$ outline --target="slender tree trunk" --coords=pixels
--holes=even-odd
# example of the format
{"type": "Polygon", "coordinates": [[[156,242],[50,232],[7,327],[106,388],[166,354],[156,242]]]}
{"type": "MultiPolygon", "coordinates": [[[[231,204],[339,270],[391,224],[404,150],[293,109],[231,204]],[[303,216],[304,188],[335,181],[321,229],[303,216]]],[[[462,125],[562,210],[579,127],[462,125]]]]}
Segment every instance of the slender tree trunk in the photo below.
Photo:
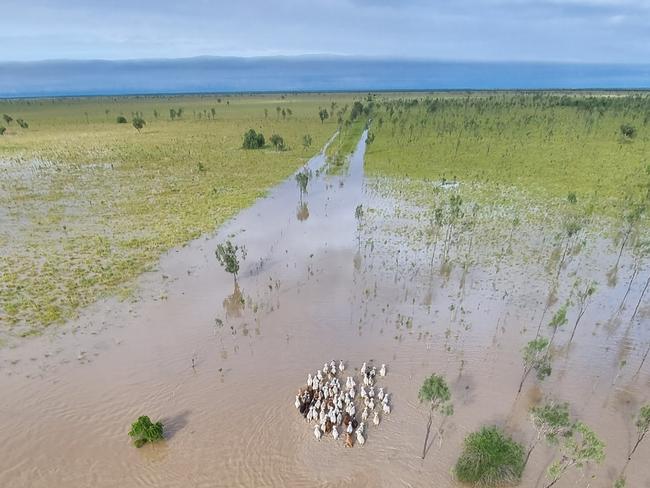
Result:
{"type": "Polygon", "coordinates": [[[422,455],[422,459],[425,459],[427,448],[428,440],[430,433],[432,422],[433,407],[432,406],[429,412],[429,417],[427,425],[426,433],[423,448],[422,455]]]}
{"type": "Polygon", "coordinates": [[[524,383],[531,370],[529,367],[528,369],[526,369],[522,377],[518,390],[518,394],[520,394],[522,390],[523,386],[524,383]]]}
{"type": "Polygon", "coordinates": [[[560,261],[558,267],[557,273],[555,278],[556,280],[558,279],[560,274],[567,254],[570,241],[570,240],[571,239],[567,238],[563,253],[560,261]]]}
{"type": "Polygon", "coordinates": [[[537,437],[528,450],[527,454],[526,455],[524,463],[524,467],[526,466],[533,451],[537,445],[539,441],[539,437],[537,437]]]}
{"type": "Polygon", "coordinates": [[[638,266],[635,264],[632,277],[631,278],[628,284],[626,292],[619,305],[618,310],[619,312],[622,311],[624,304],[629,293],[631,289],[633,283],[638,273],[638,266]]]}
{"type": "Polygon", "coordinates": [[[633,448],[628,455],[628,461],[630,461],[636,450],[640,444],[643,440],[647,431],[645,432],[643,432],[638,438],[633,448]]]}
{"type": "Polygon", "coordinates": [[[556,484],[559,481],[560,477],[556,478],[550,483],[545,486],[545,488],[550,488],[556,484]]]}
{"type": "Polygon", "coordinates": [[[576,321],[570,337],[569,344],[571,343],[573,339],[579,323],[586,310],[586,304],[584,308],[581,307],[581,308],[576,321]]]}
{"type": "Polygon", "coordinates": [[[633,321],[638,311],[639,307],[650,284],[650,275],[646,281],[646,282],[642,292],[636,305],[632,316],[630,320],[631,321],[633,321]]]}
{"type": "Polygon", "coordinates": [[[649,344],[643,357],[638,369],[637,370],[634,376],[637,376],[640,372],[650,352],[650,344],[649,344]]]}
{"type": "Polygon", "coordinates": [[[615,266],[615,268],[617,268],[621,258],[623,250],[629,238],[631,232],[631,228],[627,228],[624,238],[621,245],[617,259],[615,266]]]}

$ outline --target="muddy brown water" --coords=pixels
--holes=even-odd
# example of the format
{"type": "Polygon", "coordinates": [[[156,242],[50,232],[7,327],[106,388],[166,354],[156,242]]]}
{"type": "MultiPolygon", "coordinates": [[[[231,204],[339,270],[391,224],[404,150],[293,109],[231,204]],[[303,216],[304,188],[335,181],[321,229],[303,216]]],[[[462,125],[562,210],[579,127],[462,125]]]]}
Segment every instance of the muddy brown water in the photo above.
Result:
{"type": "MultiPolygon", "coordinates": [[[[427,259],[382,232],[382,223],[359,230],[354,210],[359,203],[367,210],[393,204],[368,189],[363,173],[363,137],[351,159],[349,174],[337,178],[317,173],[325,162],[321,154],[308,163],[314,173],[303,199],[292,177],[211,236],[196,240],[163,256],[157,268],[141,277],[136,298],[126,302],[110,299],[99,302],[60,329],[0,351],[0,487],[70,487],[385,486],[458,487],[450,473],[467,434],[485,424],[498,424],[525,445],[534,437],[526,414],[531,405],[547,396],[572,403],[572,414],[590,424],[607,445],[607,460],[583,473],[573,470],[556,487],[609,487],[623,466],[634,435],[633,417],[640,405],[650,400],[650,364],[634,375],[650,336],[646,305],[633,323],[628,324],[629,309],[610,321],[627,283],[623,278],[616,287],[600,287],[570,347],[557,353],[552,376],[541,384],[530,378],[519,397],[516,393],[521,374],[521,348],[531,338],[543,308],[547,286],[521,269],[502,270],[496,277],[493,268],[474,266],[464,278],[454,271],[448,279],[424,277],[427,259]],[[308,375],[331,359],[344,359],[350,372],[368,360],[388,364],[388,376],[381,382],[392,397],[393,411],[376,427],[369,425],[366,446],[350,449],[328,437],[319,442],[293,406],[294,395],[308,375]],[[420,459],[427,411],[417,403],[417,391],[424,377],[434,371],[446,375],[451,384],[455,412],[436,435],[425,460],[420,459]],[[249,250],[238,284],[215,263],[214,246],[228,236],[249,250]],[[131,422],[143,413],[165,424],[166,441],[139,449],[132,448],[127,434],[131,422]]],[[[628,487],[650,487],[650,442],[642,444],[626,471],[628,487]]],[[[521,486],[543,486],[543,471],[557,453],[551,448],[537,448],[527,466],[521,486]]],[[[579,267],[600,280],[617,255],[604,241],[579,267]]],[[[557,343],[566,344],[575,315],[571,312],[568,326],[558,334],[557,343]]],[[[641,280],[630,291],[631,303],[640,293],[641,280]]],[[[622,275],[631,264],[623,261],[622,275]]]]}

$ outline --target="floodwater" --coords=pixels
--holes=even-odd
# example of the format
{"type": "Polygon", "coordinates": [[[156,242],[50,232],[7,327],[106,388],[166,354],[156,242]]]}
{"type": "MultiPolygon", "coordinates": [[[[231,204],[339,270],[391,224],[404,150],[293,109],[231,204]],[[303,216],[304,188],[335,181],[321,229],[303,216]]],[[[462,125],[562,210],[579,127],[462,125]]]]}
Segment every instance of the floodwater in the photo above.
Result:
{"type": "MultiPolygon", "coordinates": [[[[103,300],[83,312],[80,318],[49,334],[0,351],[0,487],[198,487],[263,486],[455,487],[451,471],[466,435],[484,424],[500,424],[517,440],[528,445],[534,434],[526,415],[530,406],[546,397],[570,402],[574,416],[590,424],[607,445],[607,460],[583,473],[571,470],[556,487],[609,487],[620,471],[635,434],[634,417],[640,405],[650,400],[650,363],[635,374],[650,336],[647,306],[643,303],[634,321],[630,321],[631,307],[614,314],[625,289],[632,262],[622,258],[617,286],[605,286],[604,276],[618,254],[604,240],[581,259],[573,259],[566,274],[579,271],[602,283],[582,318],[572,345],[557,350],[552,376],[540,384],[531,374],[520,396],[516,394],[522,371],[521,347],[534,336],[548,292],[534,261],[530,271],[503,263],[498,274],[492,266],[473,265],[466,274],[453,269],[447,277],[430,272],[429,259],[395,238],[387,229],[397,221],[374,209],[389,209],[393,203],[371,190],[363,174],[364,137],[352,157],[348,174],[338,177],[318,172],[325,160],[321,154],[309,162],[313,175],[304,196],[292,177],[214,234],[163,255],[158,268],[142,276],[133,301],[103,300]],[[308,374],[332,359],[343,359],[351,373],[365,361],[388,364],[388,376],[381,381],[390,394],[393,411],[377,427],[369,425],[365,446],[350,449],[328,436],[319,441],[293,406],[294,396],[308,374]],[[420,459],[428,410],[416,400],[420,382],[432,372],[444,374],[450,383],[455,410],[435,437],[424,460],[420,459]],[[136,450],[126,435],[132,422],[143,413],[165,424],[166,441],[136,450]],[[217,264],[213,249],[227,237],[248,250],[237,285],[217,264]],[[354,211],[360,203],[364,208],[361,226],[354,211]]],[[[628,487],[650,487],[650,442],[641,445],[626,471],[628,487]]],[[[520,486],[543,486],[543,472],[557,451],[544,447],[534,451],[520,486]]],[[[568,325],[558,333],[556,344],[566,345],[576,312],[571,308],[568,325]]],[[[629,305],[636,302],[645,279],[642,275],[630,289],[629,305]]]]}

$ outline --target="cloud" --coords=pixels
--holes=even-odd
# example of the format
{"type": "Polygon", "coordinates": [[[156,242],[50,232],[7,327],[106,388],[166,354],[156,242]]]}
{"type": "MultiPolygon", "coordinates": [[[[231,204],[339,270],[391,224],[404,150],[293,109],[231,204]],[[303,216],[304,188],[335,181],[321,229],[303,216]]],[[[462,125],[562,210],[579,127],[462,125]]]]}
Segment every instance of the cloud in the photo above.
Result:
{"type": "Polygon", "coordinates": [[[650,0],[457,0],[453,1],[401,0],[250,0],[243,2],[196,0],[114,0],[110,2],[103,0],[3,0],[3,14],[0,18],[0,60],[29,60],[62,58],[107,59],[176,57],[203,55],[244,55],[326,53],[339,54],[472,60],[543,60],[605,62],[645,62],[650,56],[650,0]]]}

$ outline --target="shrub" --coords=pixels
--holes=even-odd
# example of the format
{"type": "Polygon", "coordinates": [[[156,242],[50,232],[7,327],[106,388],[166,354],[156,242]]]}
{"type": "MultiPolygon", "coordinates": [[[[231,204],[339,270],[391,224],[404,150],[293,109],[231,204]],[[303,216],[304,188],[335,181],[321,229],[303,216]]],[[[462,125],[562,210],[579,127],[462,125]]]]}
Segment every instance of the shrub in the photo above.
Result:
{"type": "Polygon", "coordinates": [[[29,124],[25,121],[22,119],[16,119],[17,124],[23,129],[25,129],[29,128],[29,124]]]}
{"type": "Polygon", "coordinates": [[[133,118],[132,123],[133,127],[137,129],[139,133],[141,130],[146,124],[145,120],[141,117],[137,116],[133,118]]]}
{"type": "Polygon", "coordinates": [[[13,121],[13,118],[7,114],[3,114],[3,118],[6,123],[9,124],[13,121]]]}
{"type": "Polygon", "coordinates": [[[118,124],[123,124],[128,122],[126,118],[125,117],[120,115],[121,116],[118,116],[116,120],[118,124]]]}
{"type": "Polygon", "coordinates": [[[163,439],[163,424],[160,422],[152,423],[148,416],[140,416],[137,421],[132,424],[131,429],[128,434],[132,439],[135,446],[139,448],[148,442],[152,443],[163,439]]]}
{"type": "Polygon", "coordinates": [[[460,481],[468,483],[481,487],[492,487],[505,484],[515,484],[520,480],[524,467],[524,449],[520,444],[514,441],[495,426],[483,427],[480,431],[469,434],[464,441],[464,449],[455,466],[455,474],[460,481]]]}
{"type": "Polygon", "coordinates": [[[0,135],[4,135],[4,134],[6,130],[6,128],[2,126],[0,126],[0,135]]]}
{"type": "Polygon", "coordinates": [[[262,133],[258,133],[253,129],[249,129],[244,135],[242,148],[247,149],[258,149],[264,147],[265,143],[265,139],[262,133]]]}
{"type": "Polygon", "coordinates": [[[630,139],[635,137],[636,135],[636,129],[634,126],[627,124],[622,124],[620,127],[620,131],[621,135],[625,137],[630,139]]]}
{"type": "Polygon", "coordinates": [[[282,151],[286,149],[286,147],[283,138],[279,135],[274,133],[271,137],[270,141],[273,146],[274,146],[276,150],[282,151]]]}

